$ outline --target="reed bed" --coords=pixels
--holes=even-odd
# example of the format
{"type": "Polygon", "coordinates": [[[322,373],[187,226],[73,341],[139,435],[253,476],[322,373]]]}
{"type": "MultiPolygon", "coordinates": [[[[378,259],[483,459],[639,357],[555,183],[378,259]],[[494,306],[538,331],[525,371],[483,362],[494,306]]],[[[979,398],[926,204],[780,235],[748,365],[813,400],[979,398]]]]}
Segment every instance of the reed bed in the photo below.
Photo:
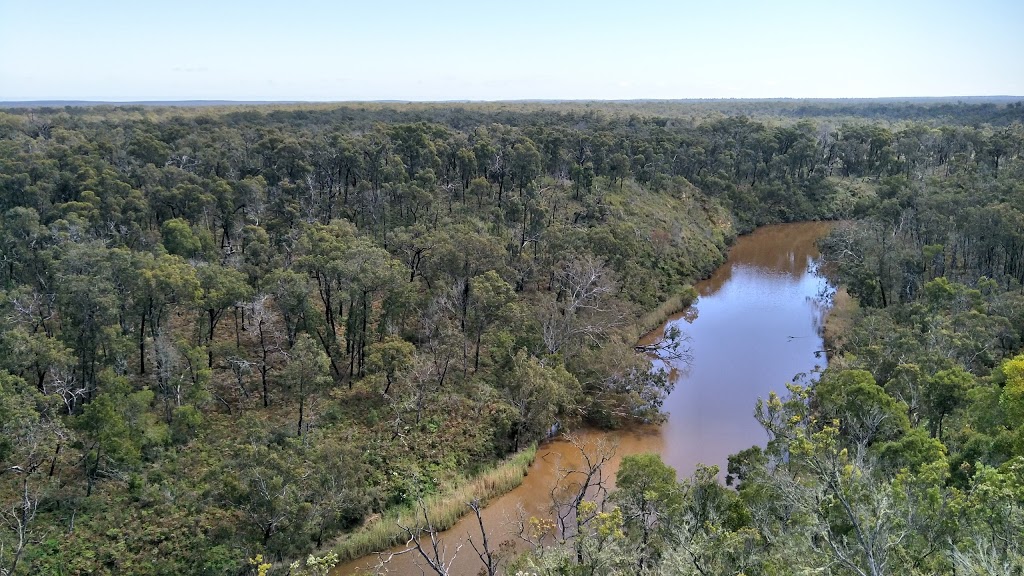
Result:
{"type": "Polygon", "coordinates": [[[656,308],[647,313],[639,318],[636,325],[639,339],[662,325],[672,316],[693,304],[698,299],[698,292],[691,285],[685,285],[678,294],[672,296],[656,308]]]}
{"type": "Polygon", "coordinates": [[[440,531],[449,529],[464,515],[471,510],[466,503],[475,500],[485,503],[490,499],[507,493],[520,485],[536,455],[537,446],[535,444],[499,463],[494,467],[443,492],[426,496],[422,500],[423,509],[418,505],[404,507],[388,512],[381,518],[358,529],[342,539],[334,549],[342,563],[404,543],[409,539],[404,527],[414,530],[425,528],[424,510],[434,528],[440,531]]]}

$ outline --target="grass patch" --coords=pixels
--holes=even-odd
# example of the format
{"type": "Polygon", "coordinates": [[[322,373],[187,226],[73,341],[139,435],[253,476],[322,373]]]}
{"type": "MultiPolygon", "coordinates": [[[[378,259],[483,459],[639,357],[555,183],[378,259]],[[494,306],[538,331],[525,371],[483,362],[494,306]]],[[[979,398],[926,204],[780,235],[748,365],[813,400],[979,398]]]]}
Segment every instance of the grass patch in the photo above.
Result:
{"type": "Polygon", "coordinates": [[[857,300],[848,293],[845,288],[840,287],[833,297],[832,306],[827,314],[823,332],[824,347],[829,360],[831,361],[836,352],[841,351],[845,344],[847,334],[852,326],[859,307],[857,300]]]}
{"type": "Polygon", "coordinates": [[[643,336],[663,325],[671,316],[683,310],[694,303],[698,297],[698,292],[692,286],[688,285],[683,287],[679,293],[671,297],[656,308],[639,318],[637,322],[637,326],[638,338],[643,336]]]}
{"type": "MultiPolygon", "coordinates": [[[[535,444],[499,463],[494,467],[443,492],[425,497],[423,501],[428,517],[438,530],[448,530],[464,515],[470,511],[466,503],[477,499],[484,503],[490,499],[507,493],[519,485],[536,456],[537,445],[535,444]]],[[[334,548],[341,562],[347,562],[406,542],[408,535],[399,525],[415,529],[424,527],[423,514],[419,507],[409,506],[386,512],[383,518],[362,527],[342,538],[334,548]]]]}

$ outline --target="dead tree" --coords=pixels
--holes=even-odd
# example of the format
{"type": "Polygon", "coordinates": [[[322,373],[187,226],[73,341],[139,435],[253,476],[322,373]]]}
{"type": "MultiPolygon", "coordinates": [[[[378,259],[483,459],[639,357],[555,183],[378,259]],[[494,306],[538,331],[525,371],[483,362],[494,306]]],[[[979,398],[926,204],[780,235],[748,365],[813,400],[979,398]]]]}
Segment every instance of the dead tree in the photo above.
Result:
{"type": "Polygon", "coordinates": [[[486,572],[486,576],[495,576],[498,572],[498,567],[497,558],[489,543],[487,534],[481,512],[481,508],[479,500],[474,500],[466,504],[474,511],[481,534],[481,544],[479,548],[473,541],[472,536],[468,539],[471,546],[484,565],[486,572]]]}
{"type": "Polygon", "coordinates": [[[432,571],[439,576],[450,576],[452,566],[463,544],[459,542],[450,558],[447,557],[447,549],[439,535],[439,530],[434,526],[427,513],[426,507],[421,498],[418,503],[423,519],[423,527],[415,527],[399,526],[409,536],[404,553],[415,550],[432,571]],[[429,544],[425,546],[422,541],[425,537],[429,537],[429,544]]]}

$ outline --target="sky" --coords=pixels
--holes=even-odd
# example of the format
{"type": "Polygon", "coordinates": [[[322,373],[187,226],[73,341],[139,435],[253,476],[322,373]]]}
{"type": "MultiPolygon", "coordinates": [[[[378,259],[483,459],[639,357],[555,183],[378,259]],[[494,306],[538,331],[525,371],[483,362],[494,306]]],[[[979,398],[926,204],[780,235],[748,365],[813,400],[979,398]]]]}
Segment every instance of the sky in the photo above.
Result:
{"type": "Polygon", "coordinates": [[[229,1],[0,0],[0,100],[210,100],[279,101],[759,98],[820,98],[1024,95],[1024,0],[815,0],[635,0],[630,2],[505,0],[351,1],[347,0],[229,1]]]}

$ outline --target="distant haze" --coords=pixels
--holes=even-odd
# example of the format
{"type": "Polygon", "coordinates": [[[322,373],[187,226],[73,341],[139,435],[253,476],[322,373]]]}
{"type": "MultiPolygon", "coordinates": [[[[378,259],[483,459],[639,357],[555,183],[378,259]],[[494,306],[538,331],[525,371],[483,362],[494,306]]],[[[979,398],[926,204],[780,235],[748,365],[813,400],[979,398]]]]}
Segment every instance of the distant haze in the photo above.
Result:
{"type": "Polygon", "coordinates": [[[0,100],[176,101],[181,100],[290,101],[755,98],[851,98],[926,96],[1024,95],[1024,3],[1018,0],[810,2],[641,0],[632,2],[566,1],[473,2],[462,0],[372,2],[295,0],[291,2],[182,0],[175,2],[0,0],[0,100]]]}

